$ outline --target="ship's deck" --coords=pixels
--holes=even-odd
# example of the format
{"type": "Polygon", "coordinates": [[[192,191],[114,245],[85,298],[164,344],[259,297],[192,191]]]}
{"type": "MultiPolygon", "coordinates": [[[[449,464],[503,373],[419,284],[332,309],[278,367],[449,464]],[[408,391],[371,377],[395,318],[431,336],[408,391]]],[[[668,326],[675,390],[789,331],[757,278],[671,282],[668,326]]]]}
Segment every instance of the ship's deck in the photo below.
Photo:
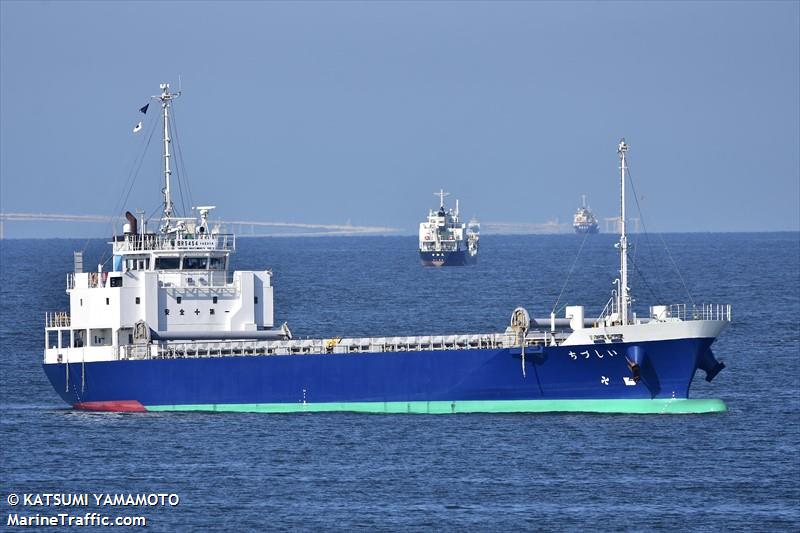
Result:
{"type": "MultiPolygon", "coordinates": [[[[542,327],[546,319],[531,319],[531,327],[523,339],[520,332],[510,328],[500,333],[379,337],[337,337],[322,339],[199,340],[158,340],[124,345],[78,346],[62,345],[57,342],[49,342],[45,349],[45,362],[67,362],[123,360],[200,358],[235,356],[308,355],[430,351],[451,350],[492,350],[510,348],[536,348],[562,345],[573,332],[571,328],[564,328],[565,319],[553,319],[559,327],[554,332],[542,327]]],[[[670,306],[656,306],[651,309],[651,319],[637,319],[636,324],[647,324],[652,320],[666,324],[678,324],[698,321],[713,322],[731,322],[731,305],[693,305],[677,304],[670,306]]],[[[585,341],[591,345],[622,342],[622,332],[609,330],[598,320],[588,320],[591,325],[582,330],[588,334],[585,341]]],[[[69,329],[71,324],[70,315],[63,313],[46,314],[46,334],[58,342],[69,329]]],[[[604,310],[603,316],[614,307],[604,310]]]]}
{"type": "MultiPolygon", "coordinates": [[[[490,333],[486,334],[351,338],[273,340],[249,340],[166,342],[118,347],[118,359],[126,360],[145,359],[163,359],[242,356],[352,354],[378,352],[403,352],[449,350],[501,349],[521,346],[521,338],[513,333],[490,333]]],[[[531,331],[525,336],[525,347],[533,347],[561,343],[567,336],[566,332],[531,331]]]]}

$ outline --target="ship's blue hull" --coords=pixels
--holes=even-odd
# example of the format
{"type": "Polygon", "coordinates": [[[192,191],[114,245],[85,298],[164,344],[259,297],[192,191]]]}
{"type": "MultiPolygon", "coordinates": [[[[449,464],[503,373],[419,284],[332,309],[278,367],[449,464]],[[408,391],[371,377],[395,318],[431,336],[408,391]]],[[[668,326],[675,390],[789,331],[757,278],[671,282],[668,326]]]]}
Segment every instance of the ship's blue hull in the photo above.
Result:
{"type": "Polygon", "coordinates": [[[477,264],[477,255],[472,255],[466,250],[446,252],[448,251],[434,252],[420,251],[419,253],[423,266],[461,266],[477,264]]]}
{"type": "Polygon", "coordinates": [[[470,402],[474,405],[513,401],[582,400],[637,400],[687,398],[691,382],[702,356],[708,352],[713,339],[683,339],[640,343],[634,347],[624,343],[563,347],[527,348],[524,358],[525,376],[520,348],[485,350],[450,350],[352,354],[244,356],[120,361],[44,365],[45,372],[57,392],[68,404],[84,408],[139,405],[145,410],[165,408],[269,405],[273,406],[336,405],[348,411],[347,405],[430,402],[470,402]],[[634,384],[630,365],[637,353],[640,379],[634,384]]]}
{"type": "Polygon", "coordinates": [[[575,233],[580,234],[597,234],[599,231],[598,227],[595,223],[591,225],[580,225],[574,226],[575,233]]]}

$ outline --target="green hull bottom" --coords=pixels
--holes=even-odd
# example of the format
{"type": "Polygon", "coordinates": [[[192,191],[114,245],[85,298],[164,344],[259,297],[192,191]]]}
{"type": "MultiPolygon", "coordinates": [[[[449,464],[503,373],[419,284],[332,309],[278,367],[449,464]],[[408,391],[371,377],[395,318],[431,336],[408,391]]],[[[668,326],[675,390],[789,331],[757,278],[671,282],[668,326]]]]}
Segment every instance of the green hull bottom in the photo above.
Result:
{"type": "Polygon", "coordinates": [[[147,411],[191,411],[236,412],[288,413],[301,412],[345,412],[411,414],[495,413],[535,413],[558,412],[638,414],[692,414],[724,412],[728,409],[721,399],[637,399],[565,400],[556,400],[460,401],[374,402],[289,403],[163,405],[146,406],[147,411]]]}

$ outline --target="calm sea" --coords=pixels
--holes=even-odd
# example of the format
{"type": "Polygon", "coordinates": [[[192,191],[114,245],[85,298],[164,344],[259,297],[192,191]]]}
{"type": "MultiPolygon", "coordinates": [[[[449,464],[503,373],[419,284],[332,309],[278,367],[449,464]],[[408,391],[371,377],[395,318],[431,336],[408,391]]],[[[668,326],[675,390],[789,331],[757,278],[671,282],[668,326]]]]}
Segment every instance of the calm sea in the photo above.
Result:
{"type": "MultiPolygon", "coordinates": [[[[632,284],[638,313],[657,302],[733,303],[734,323],[715,344],[715,352],[728,366],[711,385],[697,376],[692,396],[724,398],[730,409],[725,414],[678,416],[580,415],[573,414],[517,415],[201,414],[111,414],[74,412],[63,406],[42,373],[43,312],[69,309],[64,289],[74,250],[85,250],[86,268],[106,259],[104,242],[77,240],[0,240],[0,518],[6,530],[9,513],[54,515],[60,512],[147,516],[147,531],[320,529],[397,530],[799,530],[800,519],[800,234],[774,234],[680,234],[637,236],[632,284]],[[177,493],[181,504],[165,508],[36,508],[8,505],[8,493],[177,493]]],[[[554,306],[585,304],[588,316],[599,313],[609,297],[618,266],[612,236],[483,236],[478,266],[427,270],[418,265],[414,238],[240,238],[234,264],[237,269],[273,269],[277,319],[288,322],[296,337],[465,333],[503,330],[514,307],[524,305],[533,316],[548,316],[554,306]]]]}

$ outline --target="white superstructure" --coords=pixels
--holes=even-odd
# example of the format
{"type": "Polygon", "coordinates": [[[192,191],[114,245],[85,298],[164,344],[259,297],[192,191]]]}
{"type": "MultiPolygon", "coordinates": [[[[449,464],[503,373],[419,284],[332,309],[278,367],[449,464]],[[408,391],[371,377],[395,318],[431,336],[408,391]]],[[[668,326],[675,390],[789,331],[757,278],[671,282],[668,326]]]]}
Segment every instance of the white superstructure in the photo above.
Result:
{"type": "Polygon", "coordinates": [[[444,197],[450,194],[441,190],[433,194],[440,197],[440,205],[438,210],[430,210],[426,221],[419,224],[419,252],[464,252],[473,257],[477,255],[480,235],[480,225],[474,218],[467,224],[461,222],[459,208],[459,203],[457,199],[455,208],[445,209],[444,197]]]}
{"type": "Polygon", "coordinates": [[[585,193],[582,197],[582,205],[576,212],[573,217],[573,227],[577,233],[597,233],[598,229],[598,223],[597,219],[589,207],[586,200],[586,197],[585,193]]]}
{"type": "Polygon", "coordinates": [[[71,311],[46,315],[45,363],[113,360],[138,352],[147,352],[154,341],[262,339],[290,339],[288,328],[274,329],[273,289],[271,285],[271,271],[228,271],[229,256],[235,251],[235,237],[210,226],[208,216],[214,206],[200,206],[193,208],[200,215],[195,218],[175,218],[171,198],[169,116],[170,103],[181,93],[169,93],[169,84],[161,84],[161,95],[153,97],[161,102],[163,120],[164,194],[163,213],[158,232],[148,232],[143,216],[141,222],[128,211],[122,235],[115,236],[111,242],[113,254],[110,269],[99,264],[96,271],[84,272],[82,254],[76,252],[75,271],[66,278],[71,311]]]}

